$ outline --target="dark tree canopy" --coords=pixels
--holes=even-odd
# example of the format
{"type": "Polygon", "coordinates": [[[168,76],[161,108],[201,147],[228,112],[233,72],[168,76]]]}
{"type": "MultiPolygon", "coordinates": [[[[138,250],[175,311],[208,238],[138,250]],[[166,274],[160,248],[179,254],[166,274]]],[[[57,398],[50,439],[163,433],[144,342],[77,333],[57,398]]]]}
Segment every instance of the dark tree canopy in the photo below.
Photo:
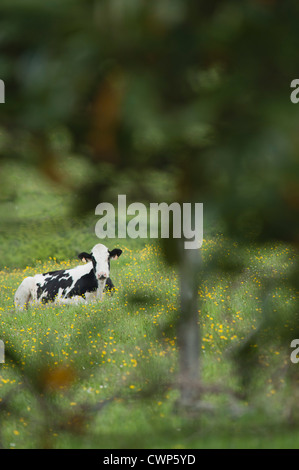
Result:
{"type": "Polygon", "coordinates": [[[0,6],[1,77],[6,83],[6,104],[0,108],[1,125],[6,137],[1,147],[1,156],[19,158],[25,146],[31,149],[32,159],[54,178],[60,178],[55,173],[55,156],[49,141],[49,134],[58,129],[65,131],[74,149],[86,155],[95,167],[94,187],[89,190],[96,192],[106,189],[113,167],[140,183],[139,175],[152,168],[175,174],[181,200],[195,199],[208,202],[233,231],[242,235],[252,232],[261,239],[278,238],[298,243],[298,189],[297,108],[290,100],[290,83],[298,73],[297,56],[299,41],[296,20],[299,8],[295,1],[248,1],[211,2],[174,0],[121,2],[115,1],[5,1],[0,6]]]}

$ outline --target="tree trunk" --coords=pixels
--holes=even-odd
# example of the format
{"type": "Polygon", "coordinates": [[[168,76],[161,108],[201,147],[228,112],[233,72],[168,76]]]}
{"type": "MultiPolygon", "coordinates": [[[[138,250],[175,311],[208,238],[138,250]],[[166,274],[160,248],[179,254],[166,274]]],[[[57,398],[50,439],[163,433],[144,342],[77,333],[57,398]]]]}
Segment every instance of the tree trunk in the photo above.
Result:
{"type": "Polygon", "coordinates": [[[199,325],[198,302],[198,286],[200,262],[200,254],[199,250],[183,249],[181,252],[179,267],[180,285],[180,318],[178,326],[179,365],[180,403],[183,406],[191,406],[195,399],[198,399],[198,393],[200,377],[200,363],[199,359],[200,345],[199,325]]]}

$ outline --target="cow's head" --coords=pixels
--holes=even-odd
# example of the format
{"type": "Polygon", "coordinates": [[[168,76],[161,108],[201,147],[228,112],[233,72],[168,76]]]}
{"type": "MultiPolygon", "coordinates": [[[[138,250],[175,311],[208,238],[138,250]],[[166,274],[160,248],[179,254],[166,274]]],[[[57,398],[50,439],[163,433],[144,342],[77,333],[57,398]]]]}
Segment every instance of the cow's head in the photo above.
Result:
{"type": "Polygon", "coordinates": [[[122,254],[122,250],[117,248],[110,251],[105,245],[101,244],[96,244],[93,248],[90,254],[83,252],[78,255],[78,256],[83,262],[92,261],[93,265],[93,269],[97,280],[104,281],[109,277],[110,273],[110,260],[116,259],[122,254]]]}

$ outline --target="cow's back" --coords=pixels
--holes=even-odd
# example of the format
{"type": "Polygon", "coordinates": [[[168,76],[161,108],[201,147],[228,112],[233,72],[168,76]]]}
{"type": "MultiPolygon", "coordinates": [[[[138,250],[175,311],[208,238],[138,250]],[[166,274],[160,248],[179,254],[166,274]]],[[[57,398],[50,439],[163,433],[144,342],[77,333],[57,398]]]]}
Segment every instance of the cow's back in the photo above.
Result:
{"type": "Polygon", "coordinates": [[[86,292],[89,292],[97,289],[97,282],[92,267],[92,263],[88,263],[83,266],[78,266],[72,269],[52,271],[44,274],[39,274],[35,276],[37,299],[43,303],[52,302],[56,299],[67,299],[76,296],[84,296],[86,292]]]}

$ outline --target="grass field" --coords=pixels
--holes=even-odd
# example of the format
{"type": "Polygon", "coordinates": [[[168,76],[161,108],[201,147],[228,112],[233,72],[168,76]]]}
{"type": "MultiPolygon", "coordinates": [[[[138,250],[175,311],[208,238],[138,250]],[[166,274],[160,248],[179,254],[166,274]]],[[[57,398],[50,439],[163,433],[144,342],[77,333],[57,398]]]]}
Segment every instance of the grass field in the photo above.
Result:
{"type": "MultiPolygon", "coordinates": [[[[227,387],[235,392],[244,392],[230,353],[258,328],[263,317],[265,283],[274,280],[268,295],[272,315],[285,314],[284,329],[289,329],[288,317],[296,310],[296,294],[285,282],[292,269],[295,255],[288,246],[276,244],[260,247],[250,245],[241,248],[220,234],[207,229],[202,249],[204,264],[222,254],[227,261],[240,259],[245,267],[236,275],[228,271],[210,271],[199,289],[199,324],[201,336],[201,373],[204,384],[217,384],[219,393],[207,392],[197,409],[187,412],[177,408],[178,391],[176,384],[178,356],[176,328],[179,307],[177,270],[166,264],[158,244],[153,240],[117,240],[108,248],[121,247],[124,254],[112,264],[111,276],[117,288],[113,296],[106,294],[102,303],[72,306],[35,306],[22,313],[15,312],[13,302],[14,290],[25,276],[77,265],[76,253],[89,250],[99,241],[93,232],[97,218],[90,216],[83,220],[71,219],[66,215],[73,201],[61,188],[54,188],[33,171],[7,164],[3,171],[7,186],[1,202],[0,338],[4,338],[6,351],[12,354],[0,368],[0,437],[5,447],[18,448],[52,447],[57,448],[273,448],[298,447],[299,433],[292,425],[294,398],[284,370],[290,367],[299,367],[289,361],[289,345],[279,341],[280,332],[273,329],[273,338],[264,348],[261,343],[253,344],[257,351],[259,365],[252,399],[237,400],[233,394],[224,392],[227,387]]],[[[82,176],[79,161],[73,175],[74,181],[82,176]]]]}

